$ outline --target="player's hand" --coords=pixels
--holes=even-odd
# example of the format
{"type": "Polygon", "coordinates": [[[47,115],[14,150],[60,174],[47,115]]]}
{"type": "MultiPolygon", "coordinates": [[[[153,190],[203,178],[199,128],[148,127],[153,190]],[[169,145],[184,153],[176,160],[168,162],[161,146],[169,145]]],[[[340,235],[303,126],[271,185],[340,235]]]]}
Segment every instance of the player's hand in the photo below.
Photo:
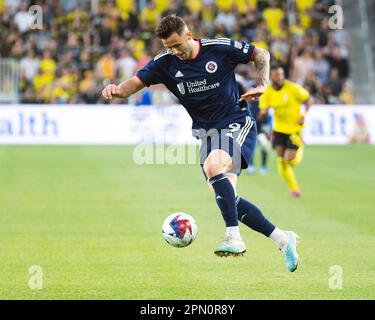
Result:
{"type": "Polygon", "coordinates": [[[265,92],[266,88],[265,86],[259,86],[250,89],[242,95],[241,96],[239,101],[246,101],[248,102],[255,101],[265,92]]]}
{"type": "Polygon", "coordinates": [[[118,86],[114,84],[109,84],[103,89],[102,94],[106,99],[110,100],[114,97],[112,96],[116,96],[120,95],[121,91],[119,87],[120,86],[118,86]]]}

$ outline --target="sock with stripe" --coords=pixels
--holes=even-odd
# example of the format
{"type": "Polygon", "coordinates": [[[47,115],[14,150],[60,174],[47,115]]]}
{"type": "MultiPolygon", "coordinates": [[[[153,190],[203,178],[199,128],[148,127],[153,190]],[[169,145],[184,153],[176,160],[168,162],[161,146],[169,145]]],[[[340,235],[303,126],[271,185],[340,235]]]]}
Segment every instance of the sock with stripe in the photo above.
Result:
{"type": "MultiPolygon", "coordinates": [[[[223,174],[219,174],[209,179],[209,182],[212,186],[215,192],[215,196],[217,204],[219,207],[221,212],[227,228],[230,227],[238,227],[238,216],[237,211],[235,190],[234,190],[233,186],[227,177],[223,174]]],[[[233,229],[235,233],[238,229],[233,229]]]]}
{"type": "Polygon", "coordinates": [[[237,203],[238,219],[247,226],[252,229],[260,233],[261,233],[267,237],[269,237],[271,233],[275,230],[275,226],[270,222],[267,219],[257,207],[248,201],[244,199],[237,196],[236,203],[237,203]]]}

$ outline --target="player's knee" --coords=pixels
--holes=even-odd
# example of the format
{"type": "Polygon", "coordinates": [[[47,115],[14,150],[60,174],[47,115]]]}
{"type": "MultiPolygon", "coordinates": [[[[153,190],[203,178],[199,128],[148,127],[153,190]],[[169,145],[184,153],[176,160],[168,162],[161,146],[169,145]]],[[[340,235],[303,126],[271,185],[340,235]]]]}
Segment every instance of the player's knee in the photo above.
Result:
{"type": "Polygon", "coordinates": [[[284,155],[284,160],[287,162],[289,162],[295,159],[296,155],[296,153],[288,153],[284,155]]]}
{"type": "Polygon", "coordinates": [[[225,152],[221,150],[213,150],[207,158],[204,163],[203,168],[205,173],[208,178],[209,179],[219,174],[225,173],[227,170],[231,165],[231,157],[225,152]]]}
{"type": "Polygon", "coordinates": [[[206,160],[206,161],[204,164],[203,168],[207,177],[209,179],[225,172],[225,166],[222,164],[216,164],[206,160]]]}
{"type": "Polygon", "coordinates": [[[207,185],[209,190],[213,192],[215,192],[211,184],[207,181],[207,185]]]}

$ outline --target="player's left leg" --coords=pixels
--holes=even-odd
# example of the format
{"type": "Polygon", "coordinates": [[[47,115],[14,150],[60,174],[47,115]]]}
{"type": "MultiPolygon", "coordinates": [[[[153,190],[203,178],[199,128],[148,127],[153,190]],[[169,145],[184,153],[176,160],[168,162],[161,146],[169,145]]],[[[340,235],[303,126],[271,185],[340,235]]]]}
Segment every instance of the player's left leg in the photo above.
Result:
{"type": "MultiPolygon", "coordinates": [[[[237,196],[236,198],[238,217],[240,221],[250,228],[260,233],[274,241],[280,249],[283,252],[287,269],[292,272],[296,270],[298,263],[298,255],[296,249],[297,236],[294,232],[281,230],[274,225],[266,218],[258,207],[243,198],[237,196]]],[[[255,141],[254,132],[250,131],[243,142],[240,147],[241,155],[241,167],[245,170],[247,163],[247,159],[249,159],[254,149],[255,141]]],[[[230,176],[230,180],[236,190],[237,176],[230,176]]],[[[240,171],[237,172],[239,176],[240,171]]]]}
{"type": "Polygon", "coordinates": [[[285,168],[285,172],[291,187],[291,196],[296,197],[301,197],[301,190],[297,182],[294,171],[293,167],[301,162],[303,157],[304,151],[304,146],[301,135],[300,133],[290,135],[288,140],[286,149],[284,155],[285,168]]]}
{"type": "Polygon", "coordinates": [[[261,169],[260,171],[262,175],[266,175],[267,173],[267,164],[268,154],[271,149],[271,144],[269,140],[268,139],[266,134],[262,132],[258,136],[258,140],[261,152],[261,169]]]}
{"type": "MultiPolygon", "coordinates": [[[[292,272],[296,270],[298,263],[298,255],[296,248],[298,236],[293,231],[283,231],[272,224],[263,214],[259,208],[247,200],[237,195],[236,198],[238,217],[239,220],[248,227],[255,231],[260,233],[274,241],[278,247],[283,253],[286,266],[288,270],[292,272]]],[[[237,175],[227,173],[226,175],[236,190],[237,179],[237,175]]]]}

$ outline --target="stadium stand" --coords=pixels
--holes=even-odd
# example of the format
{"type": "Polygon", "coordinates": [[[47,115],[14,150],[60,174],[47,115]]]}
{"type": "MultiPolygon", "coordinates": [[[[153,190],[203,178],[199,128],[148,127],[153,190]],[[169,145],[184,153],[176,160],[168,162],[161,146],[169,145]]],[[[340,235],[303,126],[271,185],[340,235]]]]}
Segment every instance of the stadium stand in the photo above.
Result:
{"type": "MultiPolygon", "coordinates": [[[[350,76],[348,34],[345,30],[331,30],[328,25],[328,7],[335,4],[335,0],[298,0],[292,1],[260,0],[178,0],[128,1],[82,0],[58,1],[38,0],[34,1],[0,0],[0,11],[2,15],[0,26],[0,57],[2,61],[18,61],[19,71],[16,67],[18,86],[11,87],[19,92],[19,101],[23,103],[51,103],[86,104],[107,103],[99,94],[103,86],[113,81],[118,82],[131,76],[137,68],[141,67],[154,55],[163,50],[160,41],[153,36],[154,29],[161,17],[174,13],[182,16],[198,38],[230,37],[250,42],[271,51],[273,63],[279,63],[285,68],[287,76],[303,85],[313,94],[316,103],[354,103],[350,76]],[[28,7],[35,4],[43,8],[43,30],[29,30],[27,23],[28,7]]],[[[160,86],[144,90],[129,101],[114,99],[109,103],[132,103],[136,104],[151,103],[173,103],[174,99],[160,86]]],[[[239,68],[238,72],[250,82],[252,77],[251,68],[239,68]]]]}

